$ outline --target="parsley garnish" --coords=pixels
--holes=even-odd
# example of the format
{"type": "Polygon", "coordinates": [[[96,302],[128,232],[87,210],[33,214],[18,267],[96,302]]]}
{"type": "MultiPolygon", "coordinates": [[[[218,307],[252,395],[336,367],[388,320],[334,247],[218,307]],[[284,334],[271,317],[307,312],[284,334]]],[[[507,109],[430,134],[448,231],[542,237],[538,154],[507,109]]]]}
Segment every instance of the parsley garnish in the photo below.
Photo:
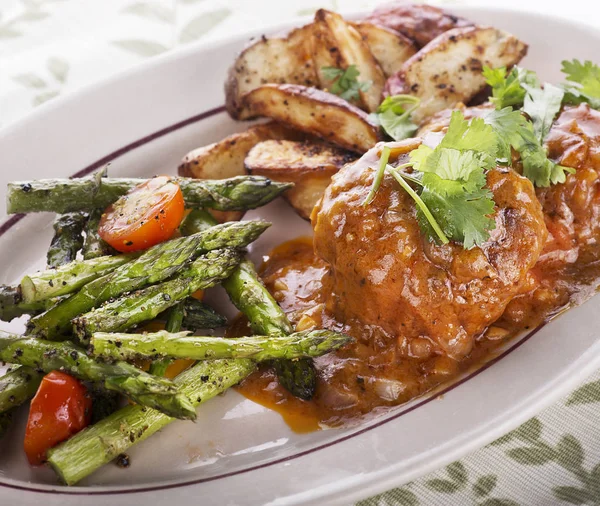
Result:
{"type": "Polygon", "coordinates": [[[379,124],[387,135],[393,139],[399,141],[412,137],[419,127],[413,123],[411,117],[412,112],[417,109],[420,103],[420,98],[412,96],[400,94],[401,95],[387,96],[378,108],[376,113],[371,115],[375,122],[379,124]]]}
{"type": "Polygon", "coordinates": [[[360,98],[360,91],[365,92],[372,86],[372,81],[360,82],[357,79],[360,74],[360,72],[355,65],[350,65],[346,70],[335,67],[322,67],[321,69],[323,76],[326,80],[333,81],[329,91],[334,94],[348,101],[357,100],[360,98]]]}
{"type": "Polygon", "coordinates": [[[582,102],[588,102],[592,108],[600,109],[600,67],[589,61],[582,63],[575,58],[573,61],[562,61],[562,72],[566,74],[567,83],[563,85],[565,92],[565,102],[569,103],[578,104],[582,102]]]}

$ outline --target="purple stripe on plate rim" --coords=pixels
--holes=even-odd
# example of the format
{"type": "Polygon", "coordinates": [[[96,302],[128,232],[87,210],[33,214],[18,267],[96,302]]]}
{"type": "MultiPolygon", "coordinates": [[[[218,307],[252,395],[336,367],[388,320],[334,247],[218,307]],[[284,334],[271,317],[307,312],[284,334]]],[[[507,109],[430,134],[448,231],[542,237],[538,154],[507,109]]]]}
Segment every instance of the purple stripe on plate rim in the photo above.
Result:
{"type": "MultiPolygon", "coordinates": [[[[253,466],[213,476],[175,483],[126,489],[106,490],[99,490],[63,487],[54,489],[44,489],[31,485],[21,485],[0,481],[0,486],[13,489],[46,494],[81,496],[114,495],[142,493],[183,487],[218,480],[261,469],[296,459],[343,442],[370,431],[399,418],[451,391],[483,372],[518,348],[536,334],[545,325],[542,324],[519,340],[506,350],[471,373],[445,388],[430,395],[419,402],[414,404],[387,417],[383,417],[377,422],[355,432],[298,453],[253,466]]],[[[221,113],[225,111],[225,107],[221,106],[206,111],[164,128],[118,149],[77,172],[70,177],[82,177],[87,175],[123,155],[168,134],[221,113]]],[[[25,217],[25,214],[17,214],[4,221],[0,227],[0,237],[25,217]]]]}

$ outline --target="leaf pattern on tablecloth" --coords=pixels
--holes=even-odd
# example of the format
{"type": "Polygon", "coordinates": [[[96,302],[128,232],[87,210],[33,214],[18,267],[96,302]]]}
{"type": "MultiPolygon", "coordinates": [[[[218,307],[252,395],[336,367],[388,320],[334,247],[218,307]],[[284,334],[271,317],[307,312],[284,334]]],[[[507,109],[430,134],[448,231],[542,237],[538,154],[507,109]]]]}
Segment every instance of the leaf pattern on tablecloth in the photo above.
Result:
{"type": "Polygon", "coordinates": [[[197,40],[216,27],[231,15],[232,11],[226,8],[216,10],[202,13],[194,18],[185,25],[181,31],[179,37],[179,43],[184,44],[192,42],[197,40]]]}
{"type": "Polygon", "coordinates": [[[566,403],[567,405],[586,404],[600,402],[600,380],[588,383],[587,383],[575,390],[568,398],[566,403]]]}
{"type": "Polygon", "coordinates": [[[12,80],[26,88],[37,91],[32,98],[32,105],[37,106],[59,95],[64,84],[66,83],[69,71],[69,63],[62,59],[57,57],[50,57],[46,62],[46,72],[49,78],[45,78],[33,72],[20,74],[12,77],[12,80]]]}

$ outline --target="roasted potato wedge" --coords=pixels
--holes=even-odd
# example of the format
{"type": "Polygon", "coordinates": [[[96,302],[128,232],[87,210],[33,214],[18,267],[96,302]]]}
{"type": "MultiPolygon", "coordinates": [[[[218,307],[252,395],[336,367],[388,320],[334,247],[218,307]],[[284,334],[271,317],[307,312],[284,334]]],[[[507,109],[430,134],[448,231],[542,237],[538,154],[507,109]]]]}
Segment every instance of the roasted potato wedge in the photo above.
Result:
{"type": "Polygon", "coordinates": [[[401,33],[416,43],[419,48],[424,46],[441,34],[451,29],[474,25],[471,21],[446,12],[440,8],[429,5],[405,3],[397,1],[377,8],[365,21],[388,27],[401,33]]]}
{"type": "Polygon", "coordinates": [[[452,107],[460,102],[466,103],[486,86],[482,72],[483,66],[496,67],[505,66],[510,67],[520,61],[527,53],[527,45],[509,33],[490,27],[477,27],[451,29],[435,39],[408,60],[396,78],[392,77],[388,82],[388,90],[389,94],[409,93],[422,99],[420,106],[413,114],[414,120],[418,122],[444,109],[452,107]]]}
{"type": "Polygon", "coordinates": [[[312,34],[312,24],[292,30],[286,34],[268,38],[264,36],[258,39],[253,39],[240,54],[229,71],[225,85],[226,105],[229,114],[235,119],[245,119],[247,116],[241,104],[241,97],[250,91],[266,83],[280,83],[300,84],[308,86],[318,86],[318,81],[311,54],[312,34]]]}
{"type": "MultiPolygon", "coordinates": [[[[178,169],[178,173],[182,176],[203,179],[222,179],[247,174],[244,165],[244,160],[247,154],[255,144],[268,139],[303,139],[307,137],[303,134],[290,129],[275,122],[270,122],[264,124],[253,126],[243,132],[233,134],[215,143],[195,149],[184,157],[178,169]]],[[[220,222],[240,220],[244,216],[244,211],[217,211],[212,210],[211,214],[220,222]]]]}
{"type": "Polygon", "coordinates": [[[360,73],[358,81],[371,83],[367,90],[359,92],[360,100],[357,105],[370,112],[374,112],[381,102],[383,89],[385,84],[385,75],[371,51],[358,30],[344,20],[339,14],[320,8],[315,15],[315,21],[313,25],[313,41],[312,48],[313,60],[320,84],[320,88],[328,90],[334,82],[326,78],[322,68],[331,67],[345,69],[354,64],[360,73]]]}
{"type": "Polygon", "coordinates": [[[383,71],[386,77],[394,74],[400,70],[404,62],[417,52],[415,44],[408,38],[397,31],[387,27],[368,22],[360,22],[352,24],[360,34],[383,71]]]}
{"type": "Polygon", "coordinates": [[[343,148],[359,153],[363,153],[375,144],[380,138],[380,131],[378,127],[370,122],[368,115],[363,111],[335,95],[313,88],[296,85],[283,85],[267,84],[252,91],[244,96],[243,103],[253,117],[265,116],[285,124],[296,130],[311,134],[343,148]]]}
{"type": "Polygon", "coordinates": [[[308,220],[313,207],[322,195],[333,175],[344,165],[356,159],[356,155],[347,151],[332,146],[322,142],[298,142],[283,140],[268,140],[255,145],[250,151],[245,160],[246,169],[250,174],[261,175],[276,181],[293,182],[294,186],[285,193],[285,197],[301,217],[308,220]]]}
{"type": "Polygon", "coordinates": [[[270,139],[283,139],[300,140],[305,139],[305,135],[275,122],[267,123],[253,126],[242,132],[233,134],[215,143],[195,149],[185,156],[177,169],[180,176],[204,179],[220,179],[243,175],[247,173],[244,167],[244,159],[252,147],[259,142],[270,139]]]}

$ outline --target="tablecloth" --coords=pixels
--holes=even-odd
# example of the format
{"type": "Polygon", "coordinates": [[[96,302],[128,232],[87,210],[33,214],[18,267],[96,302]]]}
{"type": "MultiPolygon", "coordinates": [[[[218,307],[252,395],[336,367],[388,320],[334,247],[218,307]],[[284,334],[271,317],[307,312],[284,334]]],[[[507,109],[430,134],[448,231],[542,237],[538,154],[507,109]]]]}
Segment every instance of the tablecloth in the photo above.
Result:
{"type": "MultiPolygon", "coordinates": [[[[252,29],[264,28],[311,14],[318,7],[341,10],[371,9],[380,2],[376,0],[250,0],[0,0],[0,127],[8,125],[48,101],[128,68],[143,60],[193,42],[215,40],[252,29]]],[[[360,506],[391,505],[457,505],[498,506],[576,504],[600,505],[600,370],[577,389],[517,429],[491,444],[440,470],[406,485],[360,502],[360,506]]],[[[541,11],[600,25],[600,11],[597,0],[546,1],[500,0],[495,1],[473,0],[465,3],[493,4],[541,11]]],[[[451,2],[444,2],[444,6],[451,7],[451,2]]]]}

